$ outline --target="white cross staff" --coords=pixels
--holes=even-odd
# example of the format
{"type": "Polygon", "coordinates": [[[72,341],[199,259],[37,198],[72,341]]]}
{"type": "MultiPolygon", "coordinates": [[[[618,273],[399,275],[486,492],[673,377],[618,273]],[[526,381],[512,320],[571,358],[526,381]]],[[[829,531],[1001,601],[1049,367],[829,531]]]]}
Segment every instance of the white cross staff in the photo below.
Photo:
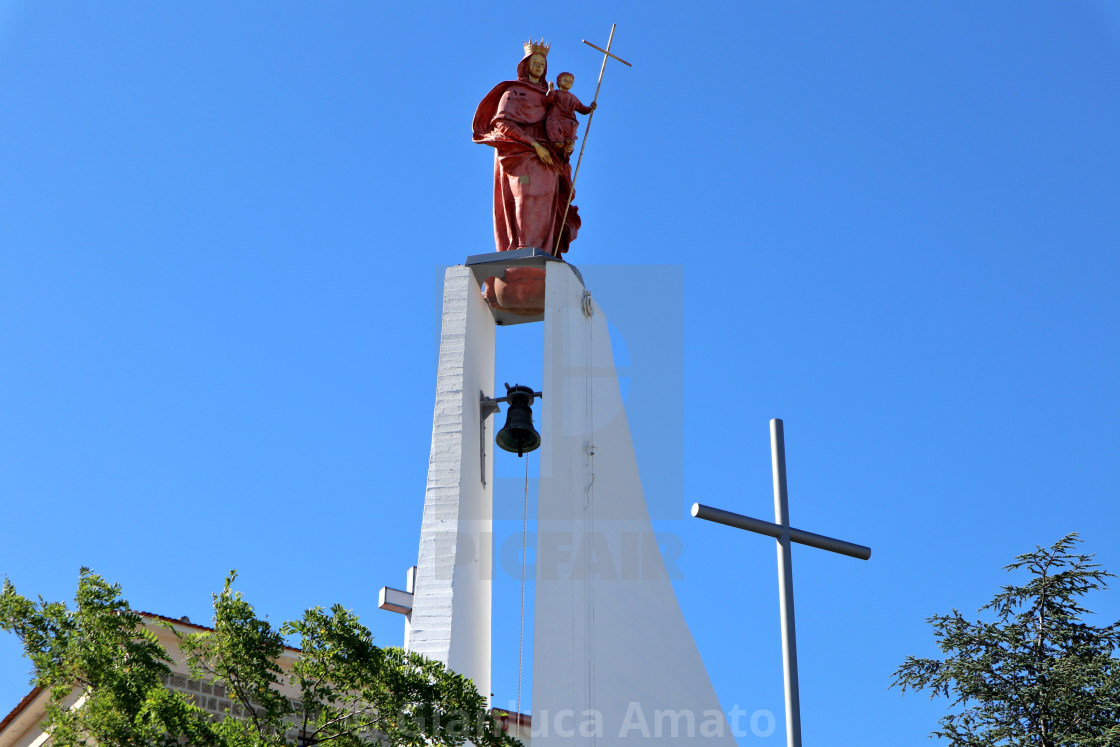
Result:
{"type": "Polygon", "coordinates": [[[777,538],[782,637],[787,747],[802,747],[795,630],[791,547],[792,541],[864,560],[870,559],[871,548],[790,527],[787,494],[783,421],[773,418],[770,422],[775,514],[776,524],[695,503],[691,510],[691,516],[777,538]]]}

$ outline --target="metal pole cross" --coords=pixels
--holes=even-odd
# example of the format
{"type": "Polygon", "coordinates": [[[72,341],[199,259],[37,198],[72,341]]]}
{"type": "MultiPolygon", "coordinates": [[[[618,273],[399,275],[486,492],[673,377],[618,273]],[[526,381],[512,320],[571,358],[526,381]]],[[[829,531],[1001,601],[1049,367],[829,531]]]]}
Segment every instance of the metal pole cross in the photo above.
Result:
{"type": "Polygon", "coordinates": [[[773,418],[770,422],[775,514],[776,524],[695,503],[691,510],[691,516],[777,538],[777,550],[781,615],[787,747],[802,747],[793,591],[791,543],[795,542],[864,560],[870,559],[871,548],[790,527],[786,475],[783,421],[773,418]]]}
{"type": "MultiPolygon", "coordinates": [[[[553,256],[559,256],[559,249],[566,220],[574,195],[574,188],[588,137],[591,122],[595,113],[594,108],[588,116],[577,162],[571,181],[571,187],[561,221],[556,243],[552,250],[553,256]]],[[[604,56],[594,97],[592,103],[596,105],[599,94],[608,58],[612,58],[632,68],[632,64],[610,52],[616,25],[613,23],[607,43],[607,48],[603,49],[583,39],[582,42],[604,54],[604,56]]]]}

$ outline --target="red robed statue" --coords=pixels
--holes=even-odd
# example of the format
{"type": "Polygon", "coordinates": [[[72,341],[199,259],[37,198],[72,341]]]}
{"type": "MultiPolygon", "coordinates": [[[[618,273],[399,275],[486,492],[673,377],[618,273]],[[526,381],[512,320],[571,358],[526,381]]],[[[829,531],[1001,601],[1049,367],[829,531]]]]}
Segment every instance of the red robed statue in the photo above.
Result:
{"type": "Polygon", "coordinates": [[[564,143],[550,144],[546,131],[546,121],[549,108],[547,77],[547,57],[549,46],[542,41],[524,43],[525,56],[517,66],[517,81],[503,81],[487,94],[478,107],[473,122],[473,141],[495,147],[494,192],[494,222],[497,251],[537,248],[558,256],[567,251],[581,224],[575,205],[565,210],[572,191],[571,169],[564,143]]]}

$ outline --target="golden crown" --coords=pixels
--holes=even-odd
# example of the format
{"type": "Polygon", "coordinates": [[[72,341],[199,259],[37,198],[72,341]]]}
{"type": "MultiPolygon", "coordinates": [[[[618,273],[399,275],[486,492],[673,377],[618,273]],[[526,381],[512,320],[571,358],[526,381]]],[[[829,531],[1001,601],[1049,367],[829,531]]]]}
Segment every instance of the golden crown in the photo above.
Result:
{"type": "Polygon", "coordinates": [[[551,45],[542,38],[538,42],[533,42],[530,37],[530,41],[523,42],[523,45],[525,56],[529,56],[533,54],[539,54],[545,57],[547,57],[551,45]]]}

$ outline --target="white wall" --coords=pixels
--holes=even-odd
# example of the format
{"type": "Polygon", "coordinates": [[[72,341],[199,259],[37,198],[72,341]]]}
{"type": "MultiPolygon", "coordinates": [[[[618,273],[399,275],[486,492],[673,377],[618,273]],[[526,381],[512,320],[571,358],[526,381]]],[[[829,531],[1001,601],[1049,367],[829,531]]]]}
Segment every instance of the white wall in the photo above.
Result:
{"type": "Polygon", "coordinates": [[[480,441],[486,444],[486,485],[482,481],[482,466],[480,460],[479,391],[493,397],[495,324],[469,268],[460,266],[446,270],[443,303],[443,314],[431,448],[412,613],[405,647],[447,664],[453,670],[472,679],[481,694],[490,696],[491,585],[490,550],[492,495],[492,417],[488,419],[480,441]]]}
{"type": "Polygon", "coordinates": [[[605,314],[592,302],[590,317],[584,311],[584,288],[568,265],[548,263],[544,345],[544,386],[534,635],[533,714],[534,747],[586,744],[649,744],[650,737],[731,747],[735,743],[677,601],[653,534],[615,370],[605,314]]]}

